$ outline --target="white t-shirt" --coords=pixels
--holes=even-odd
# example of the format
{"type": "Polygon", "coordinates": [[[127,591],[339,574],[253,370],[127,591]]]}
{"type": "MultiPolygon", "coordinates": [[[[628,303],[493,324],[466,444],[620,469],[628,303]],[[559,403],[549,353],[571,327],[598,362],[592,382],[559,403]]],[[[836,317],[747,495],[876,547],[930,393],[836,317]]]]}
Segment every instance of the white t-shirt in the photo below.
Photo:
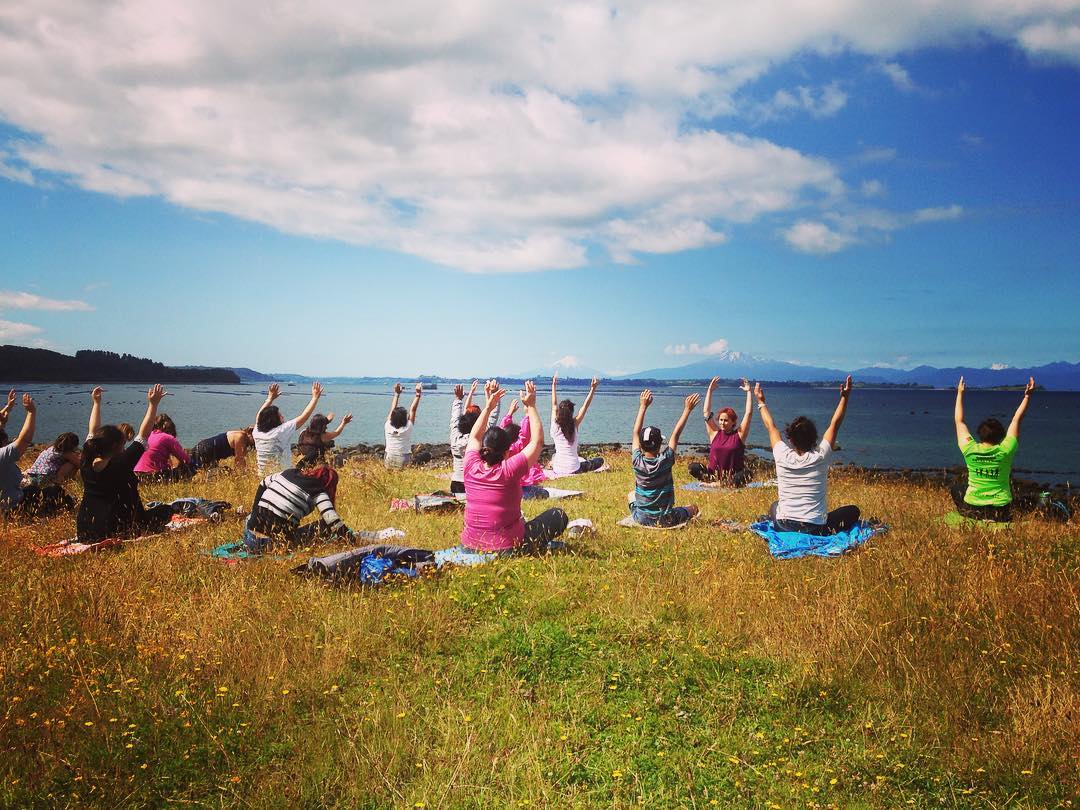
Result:
{"type": "Polygon", "coordinates": [[[413,422],[409,420],[403,428],[393,428],[388,419],[384,425],[385,445],[385,455],[389,457],[401,458],[411,454],[411,432],[413,428],[413,422]]]}
{"type": "Polygon", "coordinates": [[[825,524],[828,512],[826,504],[827,482],[827,472],[831,461],[832,447],[823,438],[817,448],[800,455],[784,441],[779,442],[772,448],[778,488],[778,504],[775,517],[820,525],[825,524]]]}
{"type": "Polygon", "coordinates": [[[252,436],[255,442],[256,462],[259,473],[274,472],[291,467],[291,447],[295,435],[298,429],[297,423],[295,419],[283,423],[277,427],[265,432],[254,430],[252,436]]]}
{"type": "Polygon", "coordinates": [[[578,445],[580,437],[579,431],[575,430],[573,442],[567,439],[554,419],[551,422],[551,434],[555,449],[555,453],[551,461],[552,471],[557,475],[568,475],[576,473],[580,467],[581,461],[578,454],[578,445]]]}

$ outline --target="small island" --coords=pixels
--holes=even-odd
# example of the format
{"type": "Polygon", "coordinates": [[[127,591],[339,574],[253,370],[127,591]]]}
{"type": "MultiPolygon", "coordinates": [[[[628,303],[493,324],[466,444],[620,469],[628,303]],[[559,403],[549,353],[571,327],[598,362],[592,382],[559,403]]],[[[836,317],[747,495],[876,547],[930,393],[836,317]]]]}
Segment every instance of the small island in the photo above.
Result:
{"type": "Polygon", "coordinates": [[[73,357],[49,350],[9,345],[2,345],[0,349],[0,381],[41,382],[92,382],[96,384],[119,383],[201,383],[238,384],[242,381],[235,371],[225,368],[171,367],[149,359],[100,350],[79,350],[73,357]]]}

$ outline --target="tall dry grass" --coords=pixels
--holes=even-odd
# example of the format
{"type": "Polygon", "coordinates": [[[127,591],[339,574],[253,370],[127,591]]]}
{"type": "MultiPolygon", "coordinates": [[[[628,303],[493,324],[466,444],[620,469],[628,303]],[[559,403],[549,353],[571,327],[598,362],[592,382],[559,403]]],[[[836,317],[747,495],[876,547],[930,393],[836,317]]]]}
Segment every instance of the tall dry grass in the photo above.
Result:
{"type": "MultiPolygon", "coordinates": [[[[7,803],[358,805],[730,805],[1038,805],[1071,802],[1079,782],[1077,574],[1080,531],[1028,518],[1005,533],[947,530],[940,518],[952,506],[944,489],[849,471],[834,473],[830,502],[852,502],[890,523],[890,532],[843,559],[774,562],[755,536],[720,529],[714,520],[752,518],[767,509],[775,490],[678,494],[702,507],[702,518],[684,531],[618,530],[631,477],[627,455],[617,455],[613,472],[574,479],[587,496],[564,504],[573,517],[591,517],[599,530],[570,555],[512,560],[379,590],[331,588],[288,574],[305,555],[226,566],[202,553],[241,534],[238,519],[133,545],[119,552],[65,559],[39,559],[28,548],[75,534],[70,515],[32,526],[5,525],[0,550],[0,801],[7,803]]],[[[341,475],[339,510],[353,528],[404,527],[410,545],[437,548],[455,544],[461,517],[388,512],[389,498],[444,486],[431,472],[389,473],[367,462],[350,464],[341,475]]],[[[185,484],[146,487],[144,500],[200,495],[248,506],[256,478],[222,475],[185,484]]]]}

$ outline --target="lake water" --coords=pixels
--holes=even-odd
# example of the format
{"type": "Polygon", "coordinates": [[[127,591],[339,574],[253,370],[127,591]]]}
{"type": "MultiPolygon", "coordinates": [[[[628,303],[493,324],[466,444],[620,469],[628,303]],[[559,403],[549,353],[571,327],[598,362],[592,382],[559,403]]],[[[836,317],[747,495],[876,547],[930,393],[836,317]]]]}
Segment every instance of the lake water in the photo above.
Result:
{"type": "MultiPolygon", "coordinates": [[[[939,469],[963,463],[955,443],[952,419],[954,391],[890,389],[855,389],[839,439],[842,450],[837,460],[869,467],[939,469]]],[[[1036,392],[1025,420],[1015,467],[1019,473],[1041,480],[1059,482],[1080,480],[1080,435],[1073,428],[1080,420],[1080,393],[1036,392]]],[[[222,431],[252,424],[266,390],[253,386],[174,385],[161,408],[176,421],[180,441],[186,446],[222,431]]],[[[320,412],[353,413],[354,419],[337,444],[380,443],[392,392],[389,385],[329,385],[319,405],[320,412]]],[[[47,442],[68,429],[84,436],[89,412],[89,386],[78,384],[29,384],[18,389],[32,393],[40,406],[35,441],[47,442]]],[[[628,442],[637,407],[637,391],[600,387],[581,432],[583,442],[628,442]]],[[[775,387],[766,390],[770,409],[780,426],[801,413],[812,418],[823,432],[839,396],[832,390],[775,387]]],[[[413,437],[414,442],[437,443],[447,442],[452,385],[440,385],[440,390],[424,392],[413,437]]],[[[145,385],[108,385],[103,400],[103,422],[128,421],[137,427],[145,410],[145,385]]],[[[1018,392],[970,391],[965,398],[967,422],[972,429],[985,416],[995,416],[1007,424],[1021,398],[1018,392]]],[[[647,419],[667,435],[681,411],[683,397],[695,389],[676,387],[657,390],[647,419]]],[[[300,413],[310,396],[309,386],[284,387],[278,403],[287,419],[300,413]]],[[[741,417],[745,397],[737,388],[717,389],[713,407],[732,406],[741,417]]],[[[683,444],[705,444],[706,436],[699,409],[692,416],[683,437],[683,444]]],[[[763,446],[768,442],[755,407],[749,443],[763,446]]],[[[587,392],[581,388],[560,385],[560,394],[580,403],[587,392]]],[[[22,420],[21,406],[15,406],[8,433],[17,432],[22,420]]],[[[539,392],[540,415],[546,420],[550,405],[547,391],[539,392]]],[[[407,405],[412,395],[410,390],[401,399],[407,405]]]]}

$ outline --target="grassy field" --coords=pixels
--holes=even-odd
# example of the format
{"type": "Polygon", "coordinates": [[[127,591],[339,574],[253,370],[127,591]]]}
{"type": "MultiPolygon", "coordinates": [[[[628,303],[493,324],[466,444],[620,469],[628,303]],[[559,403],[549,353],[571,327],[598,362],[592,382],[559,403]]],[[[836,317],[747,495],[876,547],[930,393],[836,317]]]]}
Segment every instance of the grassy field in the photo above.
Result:
{"type": "MultiPolygon", "coordinates": [[[[0,555],[0,803],[126,807],[170,804],[379,807],[506,806],[1011,807],[1072,806],[1080,780],[1080,528],[1025,519],[1006,533],[945,529],[940,517],[952,507],[945,489],[845,472],[833,473],[831,503],[854,502],[892,525],[891,531],[845,559],[775,562],[756,536],[724,532],[713,520],[751,518],[766,510],[775,490],[678,495],[702,506],[702,517],[687,531],[659,532],[616,528],[631,481],[628,455],[612,456],[614,471],[573,480],[587,495],[564,504],[572,517],[591,517],[599,530],[566,555],[516,559],[377,590],[332,588],[289,575],[306,554],[226,566],[202,553],[241,534],[238,519],[79,559],[42,559],[28,548],[74,535],[73,516],[34,526],[4,526],[0,555]]],[[[439,548],[456,544],[461,517],[388,512],[389,498],[445,487],[430,470],[391,474],[368,461],[343,469],[338,508],[352,528],[403,527],[410,545],[439,548]]],[[[200,495],[249,506],[256,479],[224,476],[144,489],[144,500],[200,495]]]]}

